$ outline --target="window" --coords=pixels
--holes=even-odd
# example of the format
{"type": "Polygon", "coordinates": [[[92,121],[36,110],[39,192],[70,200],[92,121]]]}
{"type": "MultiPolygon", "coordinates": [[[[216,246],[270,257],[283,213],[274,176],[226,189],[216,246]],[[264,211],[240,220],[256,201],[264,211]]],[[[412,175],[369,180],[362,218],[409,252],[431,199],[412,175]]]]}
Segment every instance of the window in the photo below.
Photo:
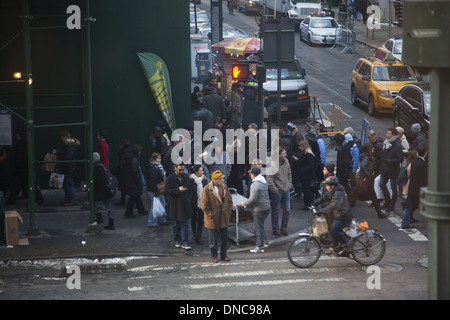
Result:
{"type": "MultiPolygon", "coordinates": [[[[282,80],[287,79],[301,79],[305,78],[300,67],[298,63],[294,62],[290,62],[288,63],[284,63],[282,64],[281,73],[281,78],[282,80]]],[[[277,80],[278,70],[275,63],[273,66],[269,65],[267,66],[266,73],[267,80],[277,80]]]]}
{"type": "Polygon", "coordinates": [[[373,81],[414,81],[416,80],[412,72],[409,67],[405,66],[380,66],[374,68],[373,81]]]}
{"type": "Polygon", "coordinates": [[[368,64],[364,63],[363,63],[358,72],[361,76],[365,76],[365,75],[370,77],[371,73],[371,68],[368,64]]]}
{"type": "Polygon", "coordinates": [[[333,19],[312,19],[311,22],[311,27],[314,28],[337,28],[338,26],[335,20],[333,19]]]}

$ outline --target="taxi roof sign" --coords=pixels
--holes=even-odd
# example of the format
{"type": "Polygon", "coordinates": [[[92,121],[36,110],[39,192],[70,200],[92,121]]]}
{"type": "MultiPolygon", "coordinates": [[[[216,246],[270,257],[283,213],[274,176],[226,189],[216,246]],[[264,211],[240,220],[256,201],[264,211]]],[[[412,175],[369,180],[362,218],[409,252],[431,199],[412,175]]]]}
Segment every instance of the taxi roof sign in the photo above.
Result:
{"type": "Polygon", "coordinates": [[[381,62],[388,63],[393,63],[398,61],[393,55],[392,53],[377,47],[374,58],[381,61],[381,62]]]}

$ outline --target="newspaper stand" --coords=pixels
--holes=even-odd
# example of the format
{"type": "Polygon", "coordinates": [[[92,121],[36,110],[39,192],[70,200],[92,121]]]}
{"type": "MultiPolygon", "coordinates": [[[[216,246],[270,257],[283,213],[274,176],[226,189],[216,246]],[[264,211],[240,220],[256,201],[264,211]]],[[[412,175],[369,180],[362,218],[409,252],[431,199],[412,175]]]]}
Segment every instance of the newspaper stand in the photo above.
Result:
{"type": "Polygon", "coordinates": [[[248,230],[242,227],[243,225],[248,224],[253,222],[253,214],[252,210],[246,207],[239,206],[239,204],[247,200],[248,199],[237,193],[232,193],[233,209],[232,214],[230,220],[230,224],[228,228],[228,238],[236,243],[237,246],[240,247],[240,242],[250,239],[255,238],[255,233],[248,230]]]}

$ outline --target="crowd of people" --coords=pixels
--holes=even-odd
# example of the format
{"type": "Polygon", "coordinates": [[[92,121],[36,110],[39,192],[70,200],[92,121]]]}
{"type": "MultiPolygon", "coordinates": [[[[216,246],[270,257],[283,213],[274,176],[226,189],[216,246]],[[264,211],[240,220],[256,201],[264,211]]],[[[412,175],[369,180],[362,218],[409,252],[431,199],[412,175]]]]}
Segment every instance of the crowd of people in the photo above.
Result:
{"type": "MultiPolygon", "coordinates": [[[[251,253],[262,253],[268,245],[264,224],[270,214],[273,236],[287,235],[292,199],[302,196],[302,210],[308,210],[313,205],[319,208],[318,213],[326,216],[332,240],[335,246],[345,245],[345,238],[341,229],[352,220],[351,210],[357,201],[370,200],[379,218],[385,218],[395,210],[398,197],[402,199],[403,212],[402,229],[414,228],[411,224],[416,221],[413,215],[419,204],[419,191],[427,182],[427,137],[422,133],[418,124],[414,124],[411,129],[415,135],[409,144],[402,128],[388,128],[385,140],[371,130],[367,134],[368,142],[363,145],[351,127],[333,137],[337,159],[331,163],[327,163],[327,149],[321,135],[313,130],[303,133],[292,122],[278,125],[279,137],[279,170],[274,174],[263,174],[264,163],[258,157],[250,163],[250,154],[260,150],[249,150],[248,141],[240,141],[235,137],[234,141],[216,147],[211,153],[205,152],[199,155],[200,161],[190,164],[172,162],[172,150],[180,143],[188,143],[180,136],[169,138],[165,122],[159,119],[155,124],[149,140],[148,159],[141,159],[142,147],[125,139],[121,141],[116,165],[109,165],[109,142],[104,131],[98,132],[94,158],[94,194],[97,224],[104,223],[102,213],[106,211],[108,219],[107,230],[115,230],[114,211],[111,201],[115,194],[108,184],[111,172],[117,178],[120,200],[114,205],[125,206],[124,219],[135,218],[134,209],[137,208],[137,215],[148,216],[147,228],[158,228],[172,221],[174,246],[187,250],[191,249],[189,231],[191,229],[193,241],[202,245],[203,228],[207,229],[208,240],[213,262],[220,262],[218,254],[220,248],[220,259],[227,261],[227,232],[234,205],[252,208],[256,240],[256,246],[251,253]],[[231,162],[230,158],[236,160],[238,150],[244,146],[246,152],[245,163],[231,162]],[[223,155],[223,163],[208,163],[207,159],[220,151],[223,155]],[[232,195],[233,191],[249,198],[239,204],[233,204],[232,195]],[[142,196],[145,190],[148,195],[147,212],[142,196]],[[145,173],[141,166],[141,161],[148,161],[145,173]]],[[[221,98],[214,79],[201,90],[197,87],[192,94],[192,122],[201,120],[203,133],[210,128],[220,129],[224,134],[230,120],[226,102],[221,98]]],[[[60,136],[64,146],[51,152],[64,162],[57,164],[55,171],[65,175],[63,188],[65,192],[64,206],[74,205],[76,164],[68,161],[76,159],[80,141],[70,136],[69,131],[63,131],[60,136]]],[[[10,194],[9,203],[14,202],[18,192],[26,184],[25,173],[17,170],[14,192],[10,194]]],[[[24,151],[20,133],[17,137],[17,152],[24,151]]],[[[248,130],[258,134],[258,126],[253,123],[248,125],[248,130]]],[[[187,129],[194,135],[193,126],[188,124],[187,129]]]]}

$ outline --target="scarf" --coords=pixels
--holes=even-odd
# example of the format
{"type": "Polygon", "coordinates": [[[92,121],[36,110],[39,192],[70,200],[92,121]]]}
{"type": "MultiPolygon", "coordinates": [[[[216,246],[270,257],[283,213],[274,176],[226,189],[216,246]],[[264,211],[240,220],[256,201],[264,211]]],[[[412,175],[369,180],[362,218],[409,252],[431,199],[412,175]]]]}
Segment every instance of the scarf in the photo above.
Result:
{"type": "Polygon", "coordinates": [[[162,165],[155,161],[152,161],[151,164],[155,165],[161,172],[163,176],[164,182],[166,179],[166,173],[162,165]]]}
{"type": "Polygon", "coordinates": [[[225,194],[224,185],[220,185],[220,186],[215,184],[213,180],[212,184],[213,182],[213,186],[217,187],[219,190],[219,196],[223,203],[225,194]]]}
{"type": "Polygon", "coordinates": [[[202,181],[204,178],[204,176],[198,177],[194,174],[192,174],[191,173],[190,178],[193,179],[196,184],[197,188],[197,207],[199,208],[201,207],[200,202],[201,202],[201,198],[203,190],[202,181]]]}
{"type": "Polygon", "coordinates": [[[388,150],[392,147],[392,143],[397,139],[399,138],[396,136],[391,137],[393,138],[387,139],[385,140],[383,146],[383,150],[388,150]]]}

